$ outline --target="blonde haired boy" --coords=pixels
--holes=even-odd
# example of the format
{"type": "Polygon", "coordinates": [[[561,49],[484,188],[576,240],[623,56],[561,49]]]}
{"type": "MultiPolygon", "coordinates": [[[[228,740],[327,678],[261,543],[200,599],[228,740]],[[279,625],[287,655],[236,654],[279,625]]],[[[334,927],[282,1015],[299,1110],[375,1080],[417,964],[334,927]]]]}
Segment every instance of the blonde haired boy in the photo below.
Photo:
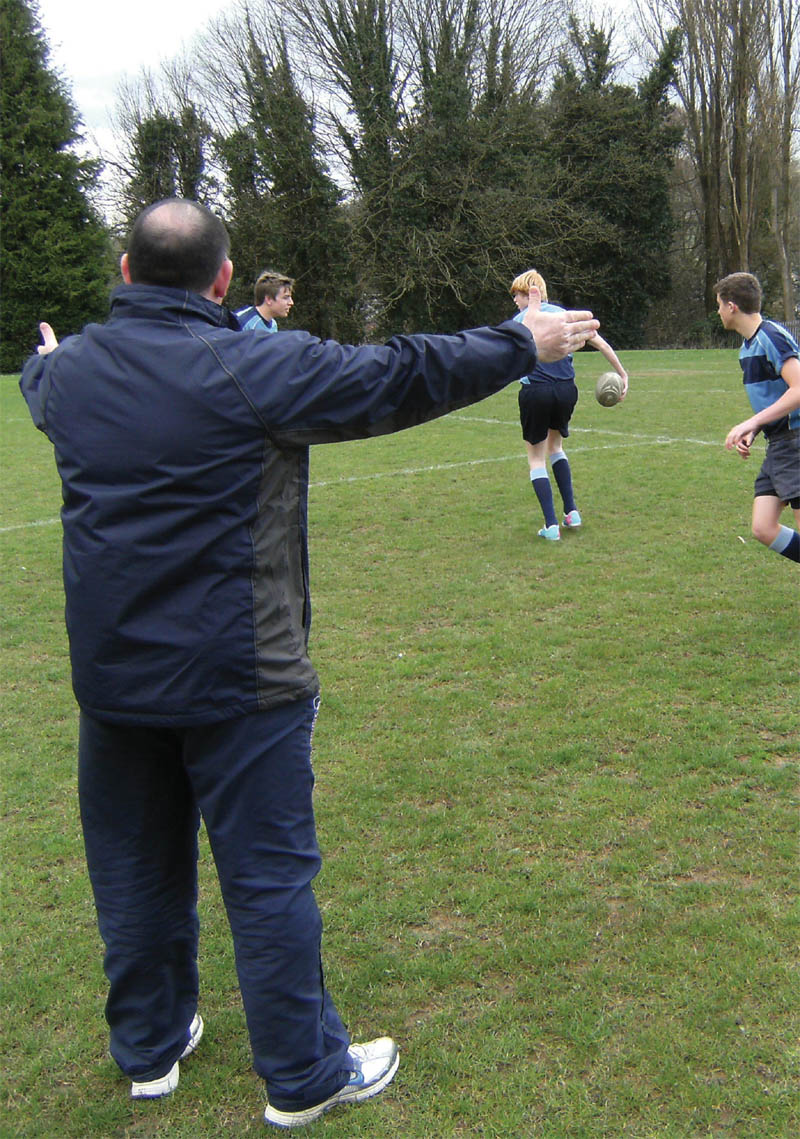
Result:
{"type": "MultiPolygon", "coordinates": [[[[520,421],[529,461],[530,479],[544,516],[544,524],[537,535],[553,542],[561,537],[545,460],[549,457],[553,474],[562,499],[564,527],[577,528],[583,523],[575,502],[570,465],[564,450],[564,440],[569,434],[569,424],[578,396],[572,354],[554,363],[537,363],[533,373],[522,378],[519,396],[520,421]]],[[[536,269],[531,269],[515,277],[509,289],[519,311],[514,319],[520,322],[530,305],[544,312],[561,312],[563,307],[548,302],[546,281],[536,269]]],[[[613,348],[597,333],[588,343],[601,352],[623,381],[623,399],[628,389],[628,377],[613,348]]]]}

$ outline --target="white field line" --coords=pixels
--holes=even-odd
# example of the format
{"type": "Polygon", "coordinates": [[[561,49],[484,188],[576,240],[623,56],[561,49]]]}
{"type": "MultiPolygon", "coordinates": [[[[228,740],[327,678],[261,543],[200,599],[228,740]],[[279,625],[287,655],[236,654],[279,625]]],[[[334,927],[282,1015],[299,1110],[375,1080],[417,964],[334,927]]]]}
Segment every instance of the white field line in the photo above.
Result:
{"type": "MultiPolygon", "coordinates": [[[[575,434],[595,434],[643,441],[652,443],[665,444],[681,443],[703,446],[720,446],[722,442],[688,438],[676,438],[665,435],[652,436],[634,433],[627,431],[617,431],[606,429],[570,427],[570,438],[575,434]]],[[[483,418],[452,413],[443,422],[450,420],[458,420],[462,422],[475,422],[493,425],[513,427],[519,427],[519,420],[510,421],[493,418],[483,418]]],[[[574,446],[571,451],[578,450],[574,446]]]]}
{"type": "Polygon", "coordinates": [[[60,524],[60,517],[51,518],[9,525],[0,527],[0,533],[5,533],[37,527],[41,527],[60,524]]]}
{"type": "MultiPolygon", "coordinates": [[[[402,468],[361,475],[342,477],[330,480],[310,481],[309,488],[313,490],[338,485],[461,469],[487,464],[525,461],[525,452],[521,450],[512,454],[429,465],[421,467],[402,468]]],[[[570,454],[656,445],[689,445],[722,447],[721,442],[690,438],[677,438],[665,435],[651,436],[627,432],[580,428],[573,428],[571,434],[594,434],[613,437],[626,441],[592,445],[570,445],[570,454]]],[[[0,527],[0,534],[32,528],[60,524],[60,517],[50,518],[0,527]]],[[[504,426],[519,426],[518,421],[508,421],[470,416],[460,416],[452,414],[445,419],[457,419],[463,422],[473,422],[504,426]]]]}
{"type": "MultiPolygon", "coordinates": [[[[493,463],[526,460],[524,450],[511,454],[489,458],[473,459],[414,468],[406,468],[309,483],[311,489],[406,475],[412,475],[451,470],[493,463]]],[[[616,436],[627,441],[606,444],[569,446],[570,454],[656,445],[692,445],[721,447],[721,442],[697,439],[639,435],[628,432],[617,432],[573,428],[573,432],[616,436]]],[[[518,427],[518,422],[513,423],[497,419],[483,419],[467,416],[455,416],[451,413],[448,419],[456,418],[460,420],[518,427]]]]}

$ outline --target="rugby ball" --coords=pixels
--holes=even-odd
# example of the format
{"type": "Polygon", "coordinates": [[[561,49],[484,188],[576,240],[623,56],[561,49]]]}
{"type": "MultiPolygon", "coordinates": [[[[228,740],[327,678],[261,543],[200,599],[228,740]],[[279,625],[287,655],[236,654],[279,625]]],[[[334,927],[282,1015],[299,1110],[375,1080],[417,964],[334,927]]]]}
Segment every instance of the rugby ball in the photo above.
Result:
{"type": "Polygon", "coordinates": [[[609,407],[616,405],[621,400],[623,393],[623,380],[616,372],[610,371],[601,375],[597,381],[595,389],[595,397],[602,406],[609,407]]]}

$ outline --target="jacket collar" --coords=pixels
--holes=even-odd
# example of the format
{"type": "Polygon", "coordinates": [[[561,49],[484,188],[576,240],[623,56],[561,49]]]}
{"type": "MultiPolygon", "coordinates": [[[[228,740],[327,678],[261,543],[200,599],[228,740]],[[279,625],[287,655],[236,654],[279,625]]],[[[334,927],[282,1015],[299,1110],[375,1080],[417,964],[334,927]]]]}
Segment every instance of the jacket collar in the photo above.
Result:
{"type": "Polygon", "coordinates": [[[240,329],[239,322],[227,307],[209,300],[197,293],[182,289],[136,284],[124,284],[115,288],[111,295],[111,315],[138,318],[152,318],[156,316],[161,319],[179,321],[188,318],[199,319],[216,326],[240,329]]]}

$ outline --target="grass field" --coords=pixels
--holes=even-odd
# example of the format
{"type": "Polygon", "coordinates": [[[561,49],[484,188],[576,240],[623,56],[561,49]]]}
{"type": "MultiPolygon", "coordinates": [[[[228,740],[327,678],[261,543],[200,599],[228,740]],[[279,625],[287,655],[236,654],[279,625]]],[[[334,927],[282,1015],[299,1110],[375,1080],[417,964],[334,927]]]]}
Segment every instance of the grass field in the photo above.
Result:
{"type": "MultiPolygon", "coordinates": [[[[310,501],[314,606],[312,648],[324,688],[316,741],[318,827],[326,864],[316,886],[324,918],[327,982],[354,1037],[392,1033],[402,1049],[398,1080],[371,1105],[335,1111],[303,1133],[311,1137],[569,1139],[789,1139],[800,1133],[798,977],[798,568],[749,537],[751,490],[760,452],[746,464],[721,446],[728,428],[747,414],[735,351],[626,353],[632,393],[618,409],[601,409],[590,394],[602,360],[590,351],[576,359],[581,394],[568,447],[584,528],[544,543],[518,428],[516,385],[481,405],[392,438],[314,449],[310,501]]],[[[3,650],[3,1022],[6,1098],[0,1134],[38,1139],[205,1139],[262,1134],[263,1090],[252,1071],[227,928],[207,844],[201,844],[201,1006],[208,1030],[172,1101],[131,1104],[127,1084],[106,1054],[101,952],[83,860],[75,790],[76,716],[69,681],[60,579],[59,489],[48,441],[33,428],[13,378],[2,379],[4,628],[3,650]]]]}

